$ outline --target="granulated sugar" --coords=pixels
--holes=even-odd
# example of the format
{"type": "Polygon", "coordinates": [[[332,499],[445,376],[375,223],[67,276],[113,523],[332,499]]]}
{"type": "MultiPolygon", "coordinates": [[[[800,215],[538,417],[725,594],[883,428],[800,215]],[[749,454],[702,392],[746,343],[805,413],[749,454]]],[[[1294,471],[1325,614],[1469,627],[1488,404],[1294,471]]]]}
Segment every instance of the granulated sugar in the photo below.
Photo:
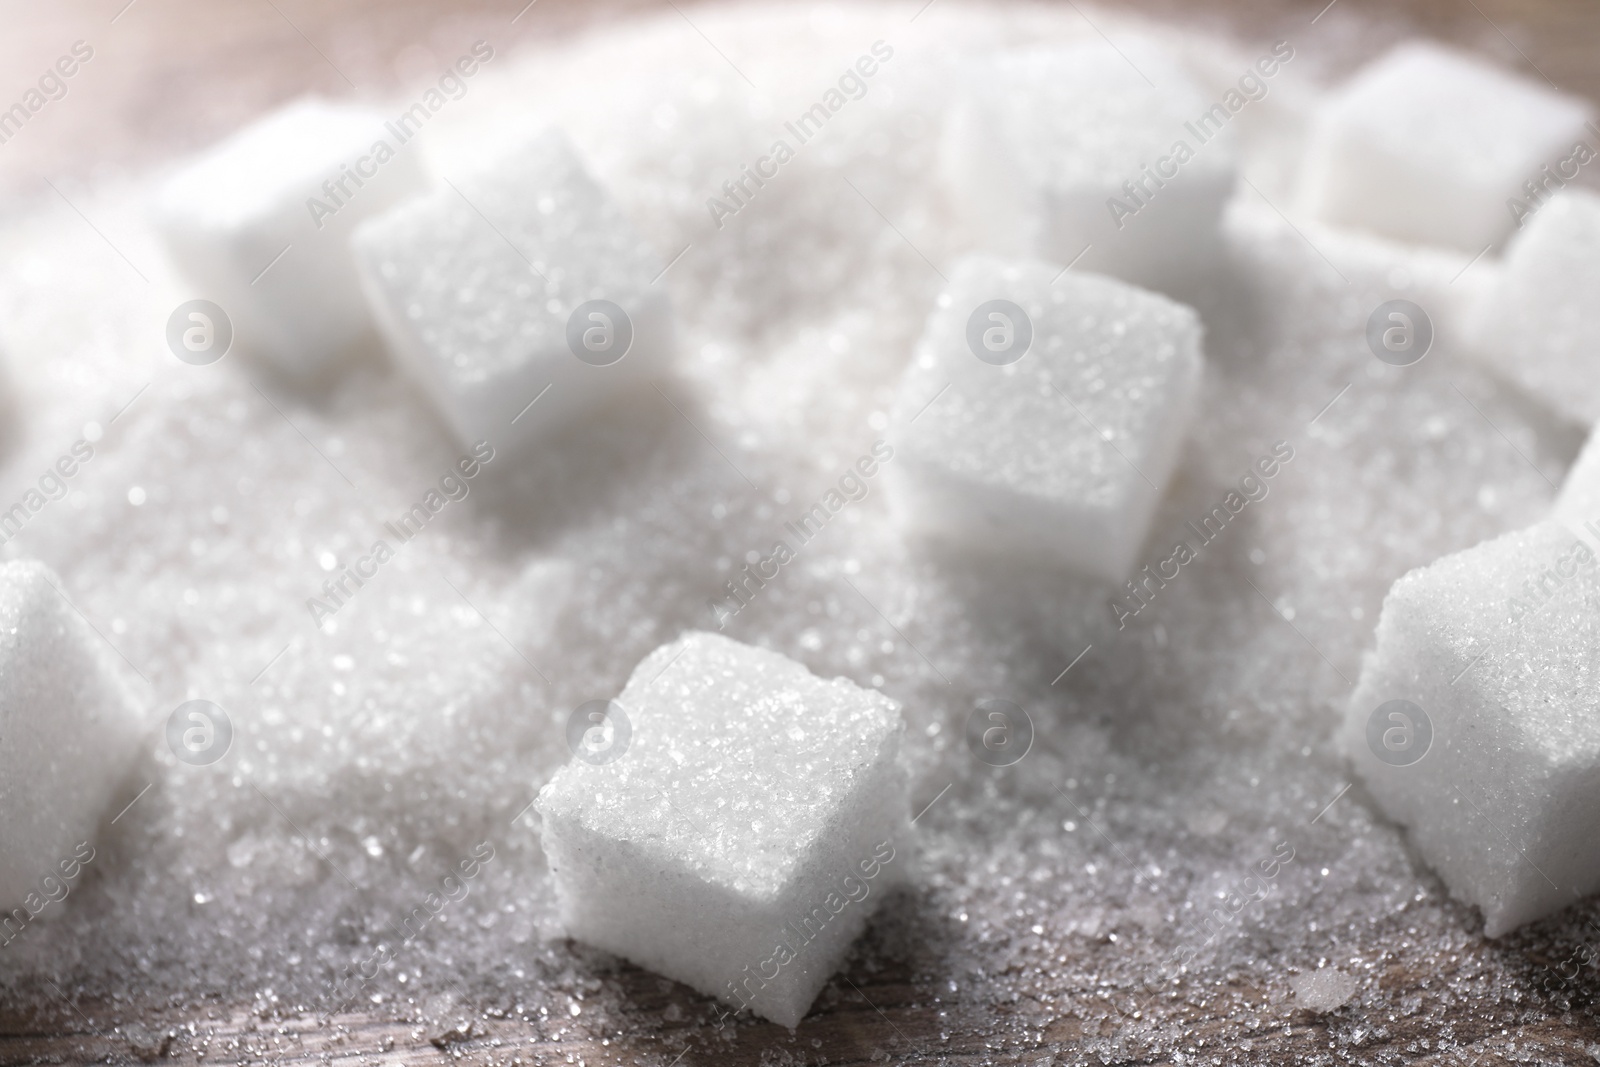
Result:
{"type": "MultiPolygon", "coordinates": [[[[1312,1024],[1323,1062],[1399,1063],[1426,1056],[1571,1061],[1581,1053],[1555,1031],[1566,1002],[1537,986],[1540,963],[1581,945],[1589,902],[1485,951],[1480,916],[1449,897],[1353,778],[1334,737],[1388,587],[1405,571],[1543,518],[1580,438],[1453,349],[1444,255],[1291,224],[1243,185],[1222,219],[1223,254],[1197,297],[1207,365],[1188,439],[1135,565],[1167,560],[1183,540],[1194,555],[1126,620],[1052,572],[953,560],[902,544],[878,472],[803,543],[787,527],[888,444],[894,389],[961,242],[936,181],[937,133],[959,71],[994,47],[1100,41],[1072,7],[1016,9],[850,7],[694,9],[515,56],[488,70],[426,133],[436,162],[465,160],[501,131],[558,123],[661,260],[679,327],[677,377],[583,418],[513,465],[500,453],[458,478],[466,452],[415,389],[371,352],[314,400],[254,378],[240,359],[189,367],[165,348],[166,318],[186,298],[141,219],[143,183],[71,191],[148,283],[68,209],[42,201],[0,235],[0,340],[21,415],[2,469],[7,505],[81,438],[95,436],[95,458],[4,547],[4,558],[41,558],[109,644],[148,680],[145,705],[158,723],[186,700],[210,700],[228,716],[232,741],[213,763],[183,762],[155,731],[102,825],[97,856],[60,912],[0,950],[0,994],[10,1006],[81,1027],[45,978],[105,1030],[183,1028],[176,1042],[213,1060],[247,1055],[215,1035],[234,1006],[271,1033],[251,1055],[327,1049],[358,1011],[405,1036],[500,1062],[488,1040],[539,1042],[535,1061],[604,1063],[819,1062],[1267,1062],[1312,1024]],[[718,1029],[718,1003],[564,938],[529,804],[569,755],[566,717],[583,702],[617,696],[637,663],[685,630],[723,634],[885,694],[902,705],[919,858],[813,1007],[849,1016],[848,1042],[806,1020],[794,1033],[743,1017],[718,1029]],[[892,49],[865,86],[731,215],[708,205],[877,43],[892,49]],[[1396,297],[1424,303],[1438,328],[1432,352],[1410,367],[1379,361],[1365,339],[1369,316],[1396,297]],[[969,716],[986,700],[1013,701],[1032,721],[1031,750],[1008,768],[980,763],[967,744],[969,716]],[[465,488],[412,537],[389,529],[447,475],[465,488]],[[726,584],[786,540],[793,555],[747,599],[729,604],[726,584]],[[1254,472],[1262,488],[1207,539],[1191,529],[1254,472]],[[1296,982],[1329,967],[1349,979],[1332,996],[1296,982]],[[1448,1016],[1422,1044],[1405,1020],[1448,1016]],[[1527,1023],[1551,1025],[1541,1038],[1504,1037],[1527,1023]]],[[[1290,174],[1301,145],[1271,131],[1305,121],[1299,89],[1241,150],[1245,173],[1290,174]]],[[[1244,70],[1262,50],[1170,34],[1199,67],[1244,70]]],[[[1124,22],[1094,10],[1094,25],[1115,39],[1124,22]]]]}

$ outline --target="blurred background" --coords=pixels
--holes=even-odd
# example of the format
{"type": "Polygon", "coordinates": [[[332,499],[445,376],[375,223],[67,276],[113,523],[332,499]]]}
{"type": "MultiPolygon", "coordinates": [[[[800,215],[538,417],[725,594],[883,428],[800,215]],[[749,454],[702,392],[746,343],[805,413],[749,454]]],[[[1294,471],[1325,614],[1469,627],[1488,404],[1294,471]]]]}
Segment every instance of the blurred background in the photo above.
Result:
{"type": "MultiPolygon", "coordinates": [[[[517,41],[560,39],[594,25],[642,15],[681,17],[698,5],[644,0],[422,0],[85,0],[5,0],[0,5],[0,69],[18,94],[57,58],[64,43],[82,38],[96,49],[95,60],[72,82],[69,96],[53,105],[50,123],[38,123],[0,147],[0,192],[36,187],[40,177],[80,177],[158,162],[175,152],[204,146],[274,106],[306,91],[378,97],[428,77],[459,41],[482,37],[512,51],[517,41]]],[[[1585,0],[1337,0],[1131,0],[1094,6],[1123,9],[1254,39],[1273,39],[1318,17],[1319,49],[1310,62],[1354,64],[1385,42],[1420,33],[1468,47],[1590,99],[1600,98],[1600,65],[1593,51],[1600,5],[1585,0]]]]}

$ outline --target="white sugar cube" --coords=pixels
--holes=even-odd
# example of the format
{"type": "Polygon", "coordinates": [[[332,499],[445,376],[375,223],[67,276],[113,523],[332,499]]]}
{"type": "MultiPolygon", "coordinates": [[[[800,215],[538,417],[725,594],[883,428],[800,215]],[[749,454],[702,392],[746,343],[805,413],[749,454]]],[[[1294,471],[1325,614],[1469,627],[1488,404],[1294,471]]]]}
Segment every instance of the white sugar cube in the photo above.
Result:
{"type": "Polygon", "coordinates": [[[1497,371],[1564,415],[1588,426],[1600,421],[1600,354],[1594,346],[1600,334],[1600,223],[1600,196],[1581,190],[1565,190],[1538,209],[1510,241],[1500,282],[1484,304],[1477,348],[1497,371]]]}
{"type": "Polygon", "coordinates": [[[588,174],[565,135],[553,129],[525,139],[485,169],[364,225],[354,239],[368,298],[393,349],[427,390],[462,443],[485,440],[514,449],[600,404],[609,397],[664,374],[672,347],[672,313],[664,285],[655,284],[663,267],[609,194],[588,174]]]}
{"type": "Polygon", "coordinates": [[[617,701],[628,724],[600,714],[585,727],[598,747],[585,747],[541,790],[537,803],[563,921],[570,935],[789,1027],[796,1026],[890,887],[903,878],[908,858],[907,777],[898,755],[904,726],[896,702],[841,678],[823,680],[781,655],[707,633],[691,633],[641,660],[617,701]]]}
{"type": "Polygon", "coordinates": [[[9,941],[26,923],[8,909],[21,908],[31,918],[56,896],[92,848],[98,826],[136,751],[140,725],[131,697],[106,661],[107,649],[56,589],[56,580],[42,564],[29,561],[0,564],[0,908],[6,921],[0,940],[9,941]]]}
{"type": "Polygon", "coordinates": [[[1384,601],[1375,643],[1347,710],[1343,739],[1358,772],[1388,814],[1408,828],[1412,841],[1457,897],[1480,908],[1491,938],[1549,914],[1600,887],[1600,851],[1592,837],[1600,816],[1600,631],[1600,557],[1559,522],[1547,521],[1448,556],[1399,578],[1384,601]]]}
{"type": "Polygon", "coordinates": [[[1092,578],[1120,582],[1131,569],[1187,431],[1200,379],[1202,326],[1194,310],[1114,279],[1060,269],[1057,265],[973,257],[958,263],[899,387],[894,414],[897,459],[888,472],[897,514],[906,531],[987,553],[1063,566],[1092,578]]]}
{"type": "Polygon", "coordinates": [[[157,202],[156,220],[173,260],[200,297],[220,305],[231,320],[237,346],[302,383],[319,377],[373,332],[349,250],[349,235],[361,221],[383,212],[427,187],[419,148],[375,111],[311,99],[300,100],[254,123],[197,156],[166,182],[157,202]]]}
{"type": "Polygon", "coordinates": [[[994,253],[1067,263],[1157,289],[1184,288],[1216,258],[1218,222],[1235,180],[1235,140],[1229,107],[1205,100],[1181,65],[1150,43],[1129,39],[1120,51],[1100,41],[1068,47],[1035,47],[1003,53],[973,70],[966,98],[953,112],[942,147],[943,168],[955,210],[965,218],[977,248],[994,253]]]}
{"type": "Polygon", "coordinates": [[[1585,444],[1567,474],[1552,508],[1552,518],[1565,522],[1572,530],[1583,531],[1591,521],[1600,530],[1600,433],[1591,433],[1585,444]]]}
{"type": "Polygon", "coordinates": [[[1461,53],[1417,41],[1397,47],[1363,69],[1326,99],[1314,116],[1302,171],[1302,208],[1322,220],[1412,242],[1453,246],[1474,253],[1505,238],[1516,219],[1507,201],[1527,195],[1524,183],[1544,181],[1543,168],[1565,160],[1583,134],[1589,108],[1581,101],[1461,53]]]}

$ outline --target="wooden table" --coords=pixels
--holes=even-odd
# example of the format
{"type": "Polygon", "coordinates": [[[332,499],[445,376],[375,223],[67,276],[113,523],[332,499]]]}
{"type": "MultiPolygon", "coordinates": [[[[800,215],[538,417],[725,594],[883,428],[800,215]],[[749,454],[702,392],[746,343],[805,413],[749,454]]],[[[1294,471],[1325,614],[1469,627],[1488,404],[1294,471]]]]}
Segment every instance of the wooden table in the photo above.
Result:
{"type": "MultiPolygon", "coordinates": [[[[512,23],[522,0],[262,0],[258,3],[184,0],[0,0],[0,90],[19,92],[79,38],[94,45],[95,58],[47,117],[0,147],[0,193],[28,196],[47,178],[85,179],[155,162],[209,141],[298,92],[394,89],[432,43],[484,37],[507,45],[570,33],[630,10],[657,8],[651,0],[540,0],[512,23]]],[[[475,1007],[465,1031],[395,1023],[375,1014],[349,1013],[320,1028],[309,1018],[252,1011],[250,991],[212,1001],[200,1013],[141,1003],[136,988],[120,1003],[87,1003],[31,1018],[0,1012],[0,1064],[128,1061],[434,1064],[454,1059],[488,1063],[642,1063],[723,1064],[917,1062],[978,1063],[1102,1062],[1085,1027],[1067,1012],[1029,1048],[992,1048],[981,1029],[941,1020],[941,976],[881,948],[868,949],[885,967],[836,977],[796,1035],[766,1023],[746,1022],[719,1036],[704,1025],[705,1001],[644,971],[624,967],[612,978],[651,1037],[610,1043],[546,1038],[526,1021],[475,1007]]],[[[1600,100],[1600,5],[1586,0],[1337,0],[1324,18],[1362,26],[1374,44],[1409,29],[1478,49],[1572,91],[1600,100]]],[[[1416,991],[1418,1010],[1389,1024],[1390,1036],[1343,1053],[1355,1062],[1480,1063],[1594,1063],[1584,1047],[1600,1049],[1600,1028],[1588,1006],[1597,990],[1585,974],[1568,990],[1576,1009],[1563,1015],[1520,988],[1505,989],[1495,1025],[1456,1024],[1450,1054],[1409,1045],[1434,1033],[1449,1013],[1436,974],[1415,974],[1396,961],[1380,979],[1382,987],[1416,991]]],[[[1292,1063],[1330,1055],[1324,1017],[1281,1005],[1251,1033],[1225,1028],[1199,1009],[1188,1013],[1205,1062],[1292,1063]]],[[[1135,0],[1138,9],[1259,39],[1301,31],[1327,0],[1135,0]]],[[[1503,948],[1470,937],[1457,963],[1464,973],[1483,966],[1503,948]]],[[[1556,963],[1565,949],[1532,936],[1516,946],[1524,960],[1556,963]]],[[[1162,1063],[1129,1046],[1105,1062],[1162,1063]]],[[[1264,991],[1237,987],[1217,995],[1262,1000],[1264,991]]],[[[1094,1000],[1098,990],[1066,988],[1066,999],[1094,1000]]]]}

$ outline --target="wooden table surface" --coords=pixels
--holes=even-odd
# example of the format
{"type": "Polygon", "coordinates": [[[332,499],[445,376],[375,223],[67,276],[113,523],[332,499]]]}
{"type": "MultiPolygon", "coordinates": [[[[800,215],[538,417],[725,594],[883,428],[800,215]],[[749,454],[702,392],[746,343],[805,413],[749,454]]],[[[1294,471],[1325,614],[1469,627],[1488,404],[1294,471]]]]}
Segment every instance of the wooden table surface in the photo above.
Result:
{"type": "MultiPolygon", "coordinates": [[[[92,43],[96,57],[47,117],[0,147],[0,196],[36,193],[45,178],[83,180],[147,165],[207,142],[301,91],[387,92],[432,65],[429,46],[482,36],[503,47],[561,36],[637,11],[665,6],[649,0],[540,0],[512,23],[524,0],[149,0],[0,0],[0,96],[20,92],[77,39],[92,43]]],[[[938,1009],[937,977],[892,964],[877,971],[848,974],[860,997],[834,982],[796,1035],[768,1023],[746,1022],[712,1048],[699,1025],[667,1008],[687,995],[646,972],[624,966],[614,977],[638,1017],[657,1022],[651,1041],[546,1040],[525,1022],[476,1005],[466,1034],[356,1013],[326,1024],[254,1011],[248,991],[216,999],[202,1016],[141,1002],[135,988],[119,1003],[84,1002],[34,1017],[0,1011],[0,1064],[141,1061],[432,1064],[453,1060],[490,1063],[670,1063],[672,1049],[685,1048],[683,1064],[870,1063],[1084,1062],[1081,1053],[1048,1053],[1053,1042],[1072,1049],[1092,1035],[1067,1015],[1030,1050],[994,1048],[979,1030],[947,1032],[938,1009]]],[[[1325,17],[1365,29],[1375,42],[1409,29],[1484,52],[1565,89],[1600,100],[1600,2],[1590,0],[1339,0],[1325,17]]],[[[1415,989],[1420,1008],[1390,1025],[1388,1038],[1367,1045],[1357,1060],[1429,1063],[1592,1063],[1600,1059],[1600,1026],[1589,1007],[1600,987],[1584,974],[1567,990],[1578,1010],[1563,1013],[1547,1006],[1510,1011],[1525,993],[1509,990],[1505,1007],[1522,1022],[1474,1029],[1470,1020],[1456,1022],[1449,1054],[1421,1043],[1451,1011],[1437,974],[1418,975],[1396,960],[1379,980],[1383,988],[1415,989]]],[[[1304,1063],[1329,1054],[1325,1017],[1291,1009],[1263,1016],[1258,1031],[1243,1034],[1196,1011],[1188,1022],[1209,1053],[1200,1062],[1304,1063]]],[[[1327,0],[1136,0],[1132,8],[1261,40],[1304,27],[1327,0]]],[[[1458,960],[1467,973],[1500,948],[1475,937],[1458,960]]],[[[1563,952],[1533,936],[1517,950],[1532,961],[1563,952]]],[[[1131,1049],[1105,1062],[1163,1063],[1131,1049]]],[[[1094,989],[1062,991],[1093,1000],[1094,989]]]]}

